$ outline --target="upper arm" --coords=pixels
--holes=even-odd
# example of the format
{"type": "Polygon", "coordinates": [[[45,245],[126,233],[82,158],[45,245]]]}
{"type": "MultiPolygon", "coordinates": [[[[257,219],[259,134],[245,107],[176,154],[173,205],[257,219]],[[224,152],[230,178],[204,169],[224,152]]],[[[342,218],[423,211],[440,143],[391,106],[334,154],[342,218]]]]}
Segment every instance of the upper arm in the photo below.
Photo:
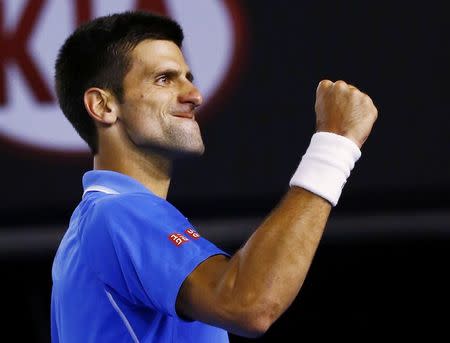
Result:
{"type": "Polygon", "coordinates": [[[214,326],[222,328],[230,332],[249,337],[256,337],[262,334],[266,330],[260,330],[255,324],[258,320],[252,312],[252,308],[246,305],[246,301],[240,298],[237,291],[235,292],[234,285],[238,270],[239,260],[239,252],[231,258],[224,255],[215,255],[210,257],[196,267],[183,283],[178,294],[176,304],[176,310],[179,316],[189,319],[201,321],[214,326]]]}
{"type": "Polygon", "coordinates": [[[194,320],[207,321],[211,321],[220,320],[221,313],[216,313],[221,309],[217,309],[218,293],[219,284],[223,274],[227,267],[229,259],[226,255],[216,255],[210,257],[197,266],[193,271],[186,279],[183,283],[178,294],[176,304],[176,309],[178,314],[183,317],[194,320]]]}

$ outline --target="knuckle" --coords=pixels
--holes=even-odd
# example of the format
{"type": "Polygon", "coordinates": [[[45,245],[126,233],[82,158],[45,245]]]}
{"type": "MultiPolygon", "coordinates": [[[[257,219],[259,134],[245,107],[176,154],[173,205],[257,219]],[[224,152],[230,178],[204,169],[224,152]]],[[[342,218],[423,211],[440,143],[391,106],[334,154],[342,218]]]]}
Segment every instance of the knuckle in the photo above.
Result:
{"type": "Polygon", "coordinates": [[[366,98],[371,102],[372,102],[372,98],[368,95],[369,94],[363,93],[366,98]]]}
{"type": "Polygon", "coordinates": [[[335,82],[335,86],[339,89],[343,89],[348,87],[348,86],[346,82],[342,80],[339,80],[335,82]]]}
{"type": "Polygon", "coordinates": [[[319,82],[322,84],[327,85],[333,83],[331,81],[327,79],[324,79],[319,82]]]}
{"type": "Polygon", "coordinates": [[[371,97],[366,94],[364,94],[364,96],[363,100],[366,105],[374,109],[376,109],[376,108],[371,97]]]}
{"type": "Polygon", "coordinates": [[[372,100],[367,94],[363,93],[362,94],[362,99],[363,103],[368,104],[366,105],[370,105],[374,104],[372,102],[372,100]]]}
{"type": "Polygon", "coordinates": [[[361,99],[359,100],[364,101],[364,98],[359,90],[355,88],[349,88],[348,91],[350,95],[351,96],[357,99],[361,99]]]}
{"type": "Polygon", "coordinates": [[[329,87],[333,84],[330,80],[324,79],[325,80],[321,80],[318,85],[318,88],[322,88],[324,89],[329,87]]]}
{"type": "Polygon", "coordinates": [[[369,112],[368,110],[368,115],[371,120],[372,118],[372,121],[375,121],[378,117],[378,112],[376,108],[374,106],[369,112]]]}

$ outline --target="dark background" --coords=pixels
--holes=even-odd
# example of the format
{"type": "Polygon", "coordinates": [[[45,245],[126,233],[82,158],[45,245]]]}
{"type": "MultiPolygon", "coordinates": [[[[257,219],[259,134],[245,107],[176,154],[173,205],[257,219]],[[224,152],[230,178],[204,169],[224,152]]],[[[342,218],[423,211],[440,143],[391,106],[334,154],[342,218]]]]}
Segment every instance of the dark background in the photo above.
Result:
{"type": "MultiPolygon", "coordinates": [[[[289,333],[292,342],[309,342],[324,337],[362,342],[394,336],[405,339],[425,334],[429,343],[439,336],[447,340],[448,273],[450,228],[450,160],[447,153],[450,147],[448,92],[450,50],[449,45],[449,22],[444,0],[423,2],[355,1],[243,1],[239,2],[243,17],[245,57],[238,65],[236,83],[225,99],[200,120],[207,149],[203,158],[178,161],[168,199],[194,221],[213,221],[221,228],[210,238],[232,254],[245,240],[252,231],[236,232],[239,227],[228,226],[228,219],[262,218],[280,199],[314,131],[314,98],[316,85],[321,79],[344,80],[355,85],[371,96],[379,111],[379,118],[336,208],[300,294],[291,307],[273,326],[265,336],[255,341],[274,342],[289,333]]],[[[5,147],[0,151],[2,158],[3,199],[0,204],[0,229],[3,308],[2,332],[21,342],[49,342],[49,300],[51,284],[51,265],[58,241],[81,194],[81,175],[91,167],[90,157],[60,159],[40,153],[29,154],[5,147]]],[[[232,342],[251,341],[231,335],[232,342]]],[[[208,227],[197,228],[208,237],[208,227]]]]}

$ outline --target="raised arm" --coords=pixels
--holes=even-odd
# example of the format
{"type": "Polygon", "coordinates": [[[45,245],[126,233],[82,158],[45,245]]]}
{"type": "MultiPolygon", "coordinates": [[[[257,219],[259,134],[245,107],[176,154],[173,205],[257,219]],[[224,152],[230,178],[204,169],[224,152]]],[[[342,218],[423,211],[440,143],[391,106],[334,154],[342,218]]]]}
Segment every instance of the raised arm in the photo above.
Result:
{"type": "MultiPolygon", "coordinates": [[[[223,256],[215,256],[208,259],[196,268],[184,282],[177,299],[177,311],[182,316],[223,328],[235,334],[250,337],[256,337],[264,333],[290,305],[298,294],[307,274],[319,243],[334,202],[322,194],[302,187],[297,187],[295,182],[291,182],[290,189],[243,246],[230,259],[223,256]]],[[[353,86],[341,81],[333,82],[325,79],[318,84],[315,106],[317,122],[316,132],[331,132],[349,139],[356,145],[355,149],[361,148],[371,131],[377,116],[377,110],[369,96],[363,93],[353,86]]],[[[316,168],[328,168],[319,164],[316,168]]],[[[317,170],[319,174],[323,171],[317,170]]]]}

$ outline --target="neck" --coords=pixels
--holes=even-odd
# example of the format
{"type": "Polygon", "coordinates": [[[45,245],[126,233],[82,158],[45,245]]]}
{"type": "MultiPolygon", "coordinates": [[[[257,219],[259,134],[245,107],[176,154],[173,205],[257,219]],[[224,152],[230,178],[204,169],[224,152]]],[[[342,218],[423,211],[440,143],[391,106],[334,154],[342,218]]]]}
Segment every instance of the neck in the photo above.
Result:
{"type": "Polygon", "coordinates": [[[144,153],[135,151],[125,150],[109,145],[104,145],[94,157],[94,169],[99,170],[112,170],[130,176],[141,183],[154,194],[166,200],[170,182],[170,178],[172,167],[172,161],[164,157],[160,154],[148,151],[144,153]]]}

